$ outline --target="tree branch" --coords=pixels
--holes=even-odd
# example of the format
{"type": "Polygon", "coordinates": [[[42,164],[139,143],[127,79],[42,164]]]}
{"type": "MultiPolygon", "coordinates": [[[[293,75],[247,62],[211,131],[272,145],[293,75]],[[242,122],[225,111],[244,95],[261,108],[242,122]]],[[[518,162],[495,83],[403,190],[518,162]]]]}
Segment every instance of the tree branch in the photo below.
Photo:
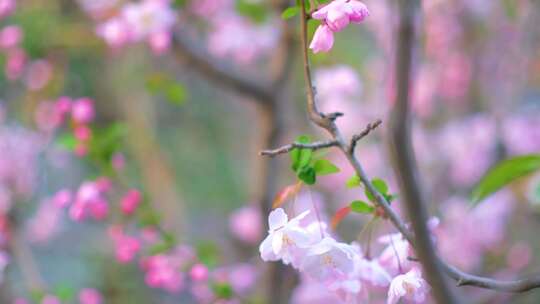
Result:
{"type": "Polygon", "coordinates": [[[414,32],[414,20],[418,5],[417,0],[403,0],[398,3],[400,20],[397,32],[396,67],[396,77],[397,85],[396,102],[393,109],[390,123],[391,137],[391,145],[395,170],[399,182],[404,204],[411,222],[416,242],[416,253],[423,267],[426,278],[432,287],[433,295],[437,303],[456,303],[455,298],[443,273],[430,232],[427,226],[428,214],[417,176],[417,169],[415,165],[410,136],[409,90],[415,33],[414,32]]]}
{"type": "Polygon", "coordinates": [[[336,146],[340,144],[335,140],[330,140],[326,141],[323,141],[306,144],[299,143],[295,142],[291,144],[283,146],[279,148],[272,150],[264,150],[260,152],[260,155],[273,157],[282,154],[287,153],[296,148],[305,149],[315,150],[336,146]]]}
{"type": "Polygon", "coordinates": [[[364,138],[366,136],[372,131],[376,129],[376,128],[383,123],[380,119],[376,121],[367,125],[365,129],[360,133],[353,136],[351,140],[349,151],[349,153],[354,154],[357,142],[364,138]]]}
{"type": "Polygon", "coordinates": [[[209,55],[203,55],[207,53],[201,49],[190,46],[188,42],[178,33],[173,34],[173,51],[177,59],[193,67],[201,74],[218,85],[220,85],[237,92],[242,95],[252,98],[255,102],[262,103],[272,102],[274,95],[270,88],[266,88],[248,78],[243,77],[233,72],[232,68],[221,63],[205,59],[212,57],[209,55]]]}

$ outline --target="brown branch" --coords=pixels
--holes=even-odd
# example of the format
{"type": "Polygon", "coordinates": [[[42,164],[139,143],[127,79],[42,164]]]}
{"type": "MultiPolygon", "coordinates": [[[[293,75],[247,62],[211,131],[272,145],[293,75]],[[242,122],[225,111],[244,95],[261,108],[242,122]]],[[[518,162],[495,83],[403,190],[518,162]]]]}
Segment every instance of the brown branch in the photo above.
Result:
{"type": "Polygon", "coordinates": [[[210,60],[205,58],[212,58],[204,50],[191,46],[189,42],[178,33],[173,34],[173,51],[177,59],[195,68],[196,71],[218,85],[223,86],[237,92],[242,95],[252,98],[254,102],[262,103],[271,102],[274,98],[272,90],[263,86],[249,78],[241,76],[237,73],[233,72],[233,68],[220,62],[210,60]]]}
{"type": "Polygon", "coordinates": [[[282,154],[287,153],[296,148],[305,149],[315,150],[337,146],[340,144],[335,140],[329,140],[327,141],[323,141],[306,144],[299,143],[295,142],[291,144],[286,145],[276,149],[270,150],[264,150],[259,153],[260,155],[273,157],[282,154]]]}
{"type": "Polygon", "coordinates": [[[351,140],[349,151],[349,153],[354,154],[354,151],[356,147],[357,142],[364,138],[366,136],[372,131],[376,129],[376,128],[383,123],[380,119],[372,123],[369,123],[361,133],[354,135],[353,136],[351,140]]]}
{"type": "MultiPolygon", "coordinates": [[[[384,210],[385,214],[397,229],[409,242],[415,249],[418,245],[416,239],[403,220],[391,207],[389,203],[374,187],[370,181],[357,158],[355,156],[351,147],[355,143],[354,136],[350,146],[344,141],[340,131],[335,124],[334,119],[325,119],[326,115],[318,112],[315,102],[315,94],[311,80],[307,50],[306,17],[303,10],[302,27],[302,45],[304,57],[304,69],[306,82],[307,100],[308,105],[307,109],[313,122],[323,128],[330,132],[333,139],[327,142],[335,141],[340,149],[345,155],[369,193],[373,195],[375,199],[375,203],[384,210]]],[[[434,254],[431,258],[438,269],[442,269],[446,274],[457,282],[457,286],[470,286],[507,292],[523,292],[540,287],[540,275],[528,278],[504,281],[468,274],[444,262],[441,258],[434,254]]],[[[401,24],[406,35],[400,39],[401,48],[409,49],[409,53],[404,56],[408,60],[400,60],[399,69],[400,73],[410,69],[410,58],[412,55],[412,35],[412,20],[412,14],[405,17],[405,24],[401,24]]],[[[405,91],[403,84],[409,82],[408,77],[401,76],[401,93],[405,91]]],[[[454,300],[452,298],[446,298],[441,300],[437,299],[437,303],[447,303],[454,300]]],[[[409,151],[406,155],[411,161],[410,146],[406,146],[409,151]]],[[[420,212],[426,212],[421,204],[421,208],[420,212]]],[[[302,6],[305,7],[305,0],[302,0],[302,6]]],[[[425,213],[421,218],[428,219],[425,213]]],[[[421,198],[419,192],[414,194],[421,198]]],[[[409,14],[410,10],[403,13],[409,14]]],[[[416,181],[413,175],[414,183],[418,182],[416,181]]],[[[361,132],[358,137],[365,132],[361,132]]],[[[425,225],[425,220],[421,225],[425,225]]],[[[423,257],[419,257],[421,261],[423,257]]]]}
{"type": "Polygon", "coordinates": [[[415,237],[416,252],[423,267],[426,278],[432,288],[433,295],[437,303],[456,303],[456,300],[450,288],[437,255],[427,223],[429,215],[426,208],[426,204],[419,185],[417,169],[415,164],[410,137],[409,89],[410,83],[414,41],[414,19],[418,4],[416,0],[403,0],[398,3],[400,19],[397,31],[396,74],[397,87],[396,100],[391,118],[391,145],[395,170],[400,187],[403,200],[415,237]]]}

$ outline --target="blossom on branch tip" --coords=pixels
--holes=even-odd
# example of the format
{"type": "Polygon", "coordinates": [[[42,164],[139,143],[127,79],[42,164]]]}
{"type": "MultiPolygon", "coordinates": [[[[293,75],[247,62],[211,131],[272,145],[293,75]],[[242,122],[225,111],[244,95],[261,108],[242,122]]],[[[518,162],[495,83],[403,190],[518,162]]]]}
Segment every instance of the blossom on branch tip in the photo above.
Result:
{"type": "Polygon", "coordinates": [[[332,47],[333,43],[333,33],[343,30],[349,23],[360,23],[369,15],[369,11],[365,4],[359,1],[353,0],[334,0],[334,1],[324,6],[313,13],[312,18],[323,21],[322,23],[318,28],[314,36],[310,47],[314,53],[329,51],[332,47]]]}

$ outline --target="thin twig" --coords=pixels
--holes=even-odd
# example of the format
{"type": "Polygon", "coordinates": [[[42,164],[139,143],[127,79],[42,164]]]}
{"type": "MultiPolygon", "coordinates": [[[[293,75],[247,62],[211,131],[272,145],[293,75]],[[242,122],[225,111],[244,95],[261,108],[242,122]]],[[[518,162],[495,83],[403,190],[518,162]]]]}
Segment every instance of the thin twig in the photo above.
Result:
{"type": "Polygon", "coordinates": [[[366,136],[372,131],[376,129],[378,126],[382,124],[382,120],[378,120],[372,123],[369,123],[366,127],[361,133],[352,136],[349,152],[354,155],[354,151],[356,147],[357,142],[364,138],[366,136]]]}
{"type": "Polygon", "coordinates": [[[268,156],[272,157],[289,152],[296,148],[303,149],[317,150],[331,147],[340,145],[336,140],[329,140],[327,141],[323,141],[305,144],[296,142],[281,147],[276,149],[270,150],[262,150],[259,154],[263,156],[268,156]]]}

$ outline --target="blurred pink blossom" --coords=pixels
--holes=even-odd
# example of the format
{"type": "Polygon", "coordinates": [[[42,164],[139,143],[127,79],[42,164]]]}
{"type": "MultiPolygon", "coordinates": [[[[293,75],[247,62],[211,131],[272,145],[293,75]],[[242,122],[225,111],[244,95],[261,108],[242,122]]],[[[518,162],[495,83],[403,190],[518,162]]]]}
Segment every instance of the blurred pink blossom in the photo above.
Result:
{"type": "Polygon", "coordinates": [[[23,37],[23,33],[20,27],[16,25],[10,25],[5,27],[0,30],[0,48],[5,49],[10,49],[18,46],[20,43],[23,37]]]}
{"type": "Polygon", "coordinates": [[[55,193],[52,199],[55,206],[59,208],[64,208],[68,206],[71,202],[73,196],[71,191],[68,189],[63,189],[55,193]]]}
{"type": "Polygon", "coordinates": [[[235,237],[244,242],[250,244],[254,244],[261,240],[263,227],[262,220],[259,209],[254,206],[255,205],[251,205],[239,209],[233,212],[230,217],[229,222],[229,226],[232,233],[235,237]]]}
{"type": "Polygon", "coordinates": [[[135,212],[135,211],[139,205],[142,201],[142,195],[139,190],[135,189],[130,189],[121,199],[121,209],[124,214],[129,215],[135,212]]]}
{"type": "Polygon", "coordinates": [[[133,261],[141,248],[140,241],[136,238],[125,234],[122,228],[118,226],[113,226],[109,228],[108,233],[110,237],[113,241],[115,246],[115,256],[117,261],[124,264],[133,261]]]}
{"type": "Polygon", "coordinates": [[[208,272],[209,274],[208,268],[204,265],[199,263],[194,265],[193,265],[189,273],[190,277],[193,281],[202,282],[206,281],[208,278],[208,272]]]}
{"type": "Polygon", "coordinates": [[[524,114],[516,114],[510,115],[504,119],[502,128],[502,138],[506,148],[510,154],[515,155],[533,153],[540,151],[540,113],[537,111],[532,111],[524,114]]]}
{"type": "Polygon", "coordinates": [[[85,288],[80,291],[78,296],[80,304],[102,304],[103,302],[103,298],[100,292],[94,289],[89,288],[85,288]]]}
{"type": "Polygon", "coordinates": [[[30,218],[27,223],[27,229],[26,233],[30,242],[43,243],[49,240],[58,233],[62,216],[61,210],[54,204],[52,199],[44,199],[41,203],[33,217],[30,218]]]}
{"type": "Polygon", "coordinates": [[[23,50],[19,48],[15,48],[7,52],[7,61],[5,67],[5,73],[7,78],[12,81],[20,78],[23,73],[25,67],[27,62],[27,55],[23,50]]]}
{"type": "Polygon", "coordinates": [[[119,48],[123,46],[131,40],[130,32],[130,28],[128,24],[123,19],[119,17],[115,17],[108,20],[98,25],[96,31],[99,36],[112,48],[119,48]]]}
{"type": "Polygon", "coordinates": [[[9,15],[15,10],[16,6],[16,0],[0,0],[0,18],[3,18],[9,15]]]}
{"type": "Polygon", "coordinates": [[[184,286],[184,275],[180,270],[181,262],[173,256],[162,254],[157,255],[146,258],[143,264],[143,268],[146,272],[145,281],[147,285],[153,288],[160,288],[172,293],[178,293],[184,286]]]}
{"type": "Polygon", "coordinates": [[[36,60],[29,63],[27,67],[27,71],[24,80],[25,84],[29,90],[34,91],[39,90],[45,87],[48,83],[52,76],[53,69],[51,64],[47,60],[39,59],[41,60],[36,60]]]}
{"type": "Polygon", "coordinates": [[[121,16],[130,30],[132,39],[139,41],[148,37],[153,34],[170,31],[176,20],[176,14],[167,0],[144,0],[136,3],[132,2],[124,5],[121,16]]]}
{"type": "Polygon", "coordinates": [[[81,124],[85,124],[89,123],[93,120],[95,115],[94,102],[92,99],[84,97],[86,98],[81,98],[77,99],[73,102],[71,110],[72,112],[72,117],[75,122],[81,124]]]}

